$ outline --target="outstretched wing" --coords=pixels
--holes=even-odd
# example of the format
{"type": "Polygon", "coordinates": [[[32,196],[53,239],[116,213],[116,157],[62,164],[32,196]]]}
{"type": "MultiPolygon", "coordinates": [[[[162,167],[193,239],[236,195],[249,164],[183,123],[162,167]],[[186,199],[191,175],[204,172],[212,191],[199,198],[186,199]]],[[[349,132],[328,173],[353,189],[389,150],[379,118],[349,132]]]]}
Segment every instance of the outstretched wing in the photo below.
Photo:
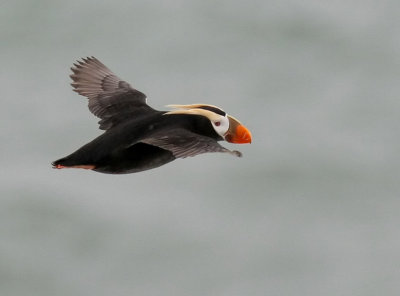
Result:
{"type": "Polygon", "coordinates": [[[192,157],[204,153],[214,152],[218,152],[229,153],[238,157],[240,157],[243,155],[238,151],[232,151],[224,147],[217,143],[214,139],[204,136],[196,134],[181,128],[177,128],[172,130],[168,131],[168,134],[161,132],[156,133],[140,141],[144,143],[159,147],[166,150],[171,151],[176,158],[181,158],[192,157]]]}
{"type": "Polygon", "coordinates": [[[95,57],[82,58],[82,61],[77,61],[71,69],[73,73],[70,77],[73,81],[71,84],[76,92],[88,98],[89,102],[88,106],[90,111],[95,115],[101,119],[99,128],[105,130],[109,129],[128,119],[146,112],[154,112],[156,111],[146,104],[146,95],[130,86],[129,84],[118,77],[95,57]]]}

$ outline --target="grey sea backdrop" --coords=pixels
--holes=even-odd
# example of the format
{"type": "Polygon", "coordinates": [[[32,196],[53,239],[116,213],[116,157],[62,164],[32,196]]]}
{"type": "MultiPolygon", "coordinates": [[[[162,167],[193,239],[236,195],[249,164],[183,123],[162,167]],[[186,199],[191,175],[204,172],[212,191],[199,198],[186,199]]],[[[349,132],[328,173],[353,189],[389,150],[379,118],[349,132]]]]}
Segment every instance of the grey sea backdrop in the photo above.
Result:
{"type": "Polygon", "coordinates": [[[301,295],[400,295],[400,137],[400,2],[396,0],[364,1],[271,0],[229,1],[192,0],[154,1],[43,1],[2,1],[0,8],[1,143],[0,230],[0,295],[75,295],[172,295],[216,296],[301,295]],[[87,100],[70,90],[69,68],[78,58],[94,55],[118,75],[146,94],[150,105],[161,110],[168,104],[208,103],[219,106],[242,121],[253,133],[252,145],[224,145],[244,153],[241,159],[222,154],[210,154],[173,162],[160,168],[137,174],[114,176],[82,170],[52,170],[50,162],[68,154],[99,135],[97,120],[87,109],[87,100]]]}

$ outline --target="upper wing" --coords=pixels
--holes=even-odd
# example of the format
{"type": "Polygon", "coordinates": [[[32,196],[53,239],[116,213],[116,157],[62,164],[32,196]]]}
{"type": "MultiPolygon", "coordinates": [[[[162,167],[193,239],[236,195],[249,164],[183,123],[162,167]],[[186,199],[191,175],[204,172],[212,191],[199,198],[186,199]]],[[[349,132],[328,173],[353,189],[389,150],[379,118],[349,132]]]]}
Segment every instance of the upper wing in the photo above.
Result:
{"type": "Polygon", "coordinates": [[[170,131],[166,134],[161,132],[156,133],[140,141],[141,142],[162,148],[163,149],[171,151],[176,158],[181,158],[192,157],[203,153],[214,152],[220,152],[229,153],[239,157],[243,155],[238,151],[232,151],[224,147],[217,143],[214,139],[204,136],[196,134],[181,128],[177,128],[170,131]]]}
{"type": "Polygon", "coordinates": [[[74,80],[71,84],[75,91],[89,99],[89,110],[95,115],[100,118],[100,129],[106,130],[135,115],[145,112],[156,111],[146,104],[146,95],[130,86],[129,84],[118,77],[102,63],[94,57],[89,57],[77,62],[71,69],[73,73],[70,77],[74,80]]]}

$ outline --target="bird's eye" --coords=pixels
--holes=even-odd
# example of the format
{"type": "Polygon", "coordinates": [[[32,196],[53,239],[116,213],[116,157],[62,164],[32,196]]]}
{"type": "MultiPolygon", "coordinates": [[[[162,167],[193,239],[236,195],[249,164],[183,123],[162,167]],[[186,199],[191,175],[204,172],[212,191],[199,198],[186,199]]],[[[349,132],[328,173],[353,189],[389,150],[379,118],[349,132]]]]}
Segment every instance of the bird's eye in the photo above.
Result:
{"type": "Polygon", "coordinates": [[[220,121],[216,121],[214,124],[216,125],[214,126],[220,126],[221,122],[220,121]]]}

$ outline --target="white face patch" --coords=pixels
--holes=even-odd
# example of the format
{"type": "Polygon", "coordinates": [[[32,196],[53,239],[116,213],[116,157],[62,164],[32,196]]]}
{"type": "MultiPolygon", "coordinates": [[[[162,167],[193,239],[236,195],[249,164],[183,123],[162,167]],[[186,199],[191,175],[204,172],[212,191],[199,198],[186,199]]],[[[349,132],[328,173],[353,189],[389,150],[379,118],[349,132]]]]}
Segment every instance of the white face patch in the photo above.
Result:
{"type": "Polygon", "coordinates": [[[226,114],[225,116],[219,115],[219,118],[211,120],[212,125],[215,131],[222,137],[226,134],[229,128],[229,120],[226,114]]]}

